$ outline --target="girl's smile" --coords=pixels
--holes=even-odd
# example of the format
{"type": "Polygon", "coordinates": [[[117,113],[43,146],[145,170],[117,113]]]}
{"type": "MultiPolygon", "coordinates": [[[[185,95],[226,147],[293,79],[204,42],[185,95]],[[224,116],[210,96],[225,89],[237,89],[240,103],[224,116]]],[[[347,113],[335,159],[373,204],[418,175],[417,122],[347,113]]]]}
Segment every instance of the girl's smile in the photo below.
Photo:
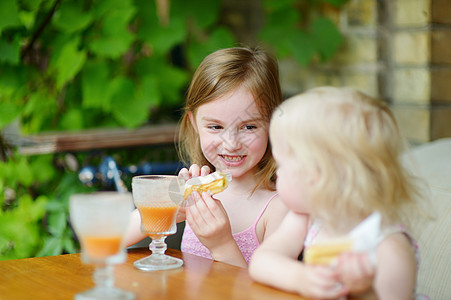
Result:
{"type": "Polygon", "coordinates": [[[219,157],[223,160],[224,164],[230,167],[235,167],[239,166],[244,163],[245,159],[246,159],[246,155],[227,155],[219,154],[219,157]]]}

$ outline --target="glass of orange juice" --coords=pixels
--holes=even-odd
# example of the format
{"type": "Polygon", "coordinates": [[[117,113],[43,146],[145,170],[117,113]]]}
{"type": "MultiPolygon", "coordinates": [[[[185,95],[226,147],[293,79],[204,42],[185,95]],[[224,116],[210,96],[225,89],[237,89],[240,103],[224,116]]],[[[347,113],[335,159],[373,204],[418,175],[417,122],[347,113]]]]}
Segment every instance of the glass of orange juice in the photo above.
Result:
{"type": "Polygon", "coordinates": [[[106,192],[98,192],[86,194],[75,194],[70,197],[70,215],[71,223],[80,242],[82,251],[81,256],[82,262],[86,264],[91,264],[95,266],[95,270],[93,276],[95,287],[91,289],[75,295],[75,299],[135,299],[134,294],[114,287],[114,280],[113,265],[125,262],[126,258],[125,246],[123,242],[123,237],[128,226],[131,212],[133,208],[133,199],[131,193],[106,192]]]}
{"type": "Polygon", "coordinates": [[[134,266],[138,269],[148,271],[178,268],[183,265],[183,260],[166,255],[165,254],[167,247],[165,240],[167,236],[176,233],[176,216],[179,206],[183,199],[183,190],[184,180],[174,175],[141,175],[132,178],[132,190],[134,202],[141,216],[141,231],[152,239],[149,248],[153,253],[149,256],[141,259],[134,262],[134,266]]]}

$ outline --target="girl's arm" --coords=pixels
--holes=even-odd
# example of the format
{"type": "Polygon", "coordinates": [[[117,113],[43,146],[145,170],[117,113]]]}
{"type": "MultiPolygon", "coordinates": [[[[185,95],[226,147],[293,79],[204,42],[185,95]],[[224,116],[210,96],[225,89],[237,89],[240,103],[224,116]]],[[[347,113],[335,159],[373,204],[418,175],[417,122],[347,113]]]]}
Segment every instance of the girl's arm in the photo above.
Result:
{"type": "Polygon", "coordinates": [[[304,241],[308,227],[308,215],[295,213],[290,211],[286,216],[276,231],[265,239],[265,240],[254,253],[249,268],[250,275],[254,280],[286,291],[298,293],[308,297],[327,299],[334,299],[346,294],[346,290],[342,287],[339,284],[336,272],[327,267],[319,267],[307,266],[296,260],[303,247],[304,241]]]}
{"type": "Polygon", "coordinates": [[[143,234],[140,229],[141,223],[140,215],[138,209],[134,209],[131,213],[129,225],[126,234],[124,238],[124,242],[126,246],[127,247],[132,246],[146,237],[147,236],[143,234]]]}
{"type": "Polygon", "coordinates": [[[280,196],[275,196],[271,201],[271,202],[267,208],[265,213],[263,222],[264,226],[264,232],[262,242],[273,233],[275,232],[284,219],[289,210],[281,200],[280,196]]]}

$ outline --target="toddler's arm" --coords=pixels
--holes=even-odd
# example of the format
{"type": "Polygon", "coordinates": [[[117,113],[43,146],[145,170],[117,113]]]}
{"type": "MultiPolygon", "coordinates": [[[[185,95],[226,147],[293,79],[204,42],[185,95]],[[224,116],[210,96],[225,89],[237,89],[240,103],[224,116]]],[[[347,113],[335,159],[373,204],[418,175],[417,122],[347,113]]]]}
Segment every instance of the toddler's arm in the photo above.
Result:
{"type": "Polygon", "coordinates": [[[308,226],[308,215],[293,213],[290,210],[277,230],[264,241],[258,249],[254,252],[249,268],[250,275],[254,280],[286,291],[298,293],[308,297],[327,299],[335,299],[345,294],[346,290],[339,285],[337,273],[332,269],[328,267],[318,266],[307,266],[297,260],[298,255],[302,249],[308,226]]]}
{"type": "Polygon", "coordinates": [[[370,297],[372,293],[375,299],[412,299],[416,278],[416,259],[410,242],[404,234],[400,233],[396,233],[389,236],[381,242],[376,251],[377,261],[375,268],[371,265],[367,256],[360,254],[361,255],[344,254],[339,260],[338,268],[341,280],[345,286],[347,286],[353,295],[363,294],[370,297]]]}

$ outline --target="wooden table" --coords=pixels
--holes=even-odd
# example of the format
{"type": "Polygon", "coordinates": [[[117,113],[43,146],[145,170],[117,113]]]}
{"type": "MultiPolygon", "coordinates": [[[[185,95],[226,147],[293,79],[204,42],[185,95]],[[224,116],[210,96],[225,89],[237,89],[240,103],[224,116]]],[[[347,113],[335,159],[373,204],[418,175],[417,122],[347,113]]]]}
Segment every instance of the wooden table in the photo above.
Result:
{"type": "MultiPolygon", "coordinates": [[[[183,259],[184,263],[183,267],[171,270],[146,272],[138,270],[133,266],[133,261],[151,254],[147,248],[129,249],[127,262],[115,266],[115,286],[133,292],[137,299],[254,299],[262,300],[285,299],[303,299],[293,294],[287,293],[253,282],[250,278],[246,269],[211,260],[169,249],[165,252],[169,255],[183,259]]],[[[75,294],[93,287],[92,275],[93,267],[81,263],[79,254],[68,254],[56,256],[0,261],[0,299],[54,299],[73,299],[75,294]]]]}

